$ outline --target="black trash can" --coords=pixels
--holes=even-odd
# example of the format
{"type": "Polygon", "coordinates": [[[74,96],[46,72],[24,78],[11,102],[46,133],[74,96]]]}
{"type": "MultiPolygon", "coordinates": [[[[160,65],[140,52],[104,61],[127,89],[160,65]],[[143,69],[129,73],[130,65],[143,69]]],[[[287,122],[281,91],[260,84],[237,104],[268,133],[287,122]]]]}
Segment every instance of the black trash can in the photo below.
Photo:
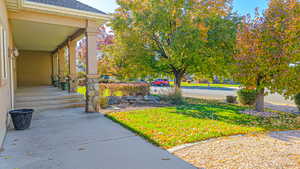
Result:
{"type": "Polygon", "coordinates": [[[24,130],[29,128],[31,123],[32,117],[34,110],[32,109],[20,109],[18,110],[13,110],[9,112],[11,116],[13,123],[15,129],[18,130],[24,130]]]}

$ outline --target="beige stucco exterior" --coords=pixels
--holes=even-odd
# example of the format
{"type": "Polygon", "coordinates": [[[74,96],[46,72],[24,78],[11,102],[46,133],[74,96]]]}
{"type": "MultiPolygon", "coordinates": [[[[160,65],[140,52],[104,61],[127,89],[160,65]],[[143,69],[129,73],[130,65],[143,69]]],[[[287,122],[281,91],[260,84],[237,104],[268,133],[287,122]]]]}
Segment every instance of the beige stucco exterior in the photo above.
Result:
{"type": "MultiPolygon", "coordinates": [[[[10,60],[7,56],[6,59],[6,68],[7,74],[8,76],[6,78],[2,77],[2,73],[1,71],[0,82],[0,152],[2,148],[2,144],[6,133],[7,119],[7,113],[10,109],[12,105],[12,100],[10,99],[12,90],[10,86],[11,86],[11,79],[13,73],[11,73],[10,69],[12,65],[11,64],[10,60]]],[[[7,34],[7,39],[5,40],[9,47],[13,46],[13,44],[8,19],[7,10],[3,0],[0,0],[0,26],[1,26],[6,30],[7,34]]],[[[0,65],[1,69],[0,70],[2,70],[2,62],[0,65]]],[[[3,42],[0,42],[1,45],[3,45],[3,42]]],[[[0,58],[0,61],[3,61],[3,59],[1,60],[0,58]]]]}
{"type": "Polygon", "coordinates": [[[52,65],[52,56],[51,52],[35,51],[20,51],[20,55],[18,56],[17,63],[17,77],[18,87],[31,86],[40,86],[51,85],[52,65]]]}
{"type": "Polygon", "coordinates": [[[93,105],[97,99],[97,74],[96,43],[96,31],[97,25],[102,24],[110,18],[108,15],[83,11],[33,2],[25,0],[0,0],[0,26],[4,28],[7,33],[7,37],[5,41],[0,40],[0,46],[6,41],[8,54],[4,66],[1,64],[2,58],[0,58],[0,151],[2,148],[2,144],[5,138],[8,120],[8,112],[14,108],[14,92],[17,87],[26,86],[51,85],[52,80],[58,79],[59,75],[70,78],[74,82],[71,86],[73,92],[76,85],[75,53],[76,47],[76,41],[81,37],[86,36],[88,45],[87,54],[87,89],[86,102],[87,112],[95,112],[95,106],[93,105]],[[7,77],[2,77],[2,67],[6,67],[7,77]]]}

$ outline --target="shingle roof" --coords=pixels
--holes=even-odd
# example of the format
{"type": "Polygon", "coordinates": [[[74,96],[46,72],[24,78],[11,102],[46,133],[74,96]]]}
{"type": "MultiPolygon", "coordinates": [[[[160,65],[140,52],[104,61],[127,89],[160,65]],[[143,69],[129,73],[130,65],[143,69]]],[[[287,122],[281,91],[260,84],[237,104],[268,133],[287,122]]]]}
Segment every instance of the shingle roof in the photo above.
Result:
{"type": "Polygon", "coordinates": [[[97,9],[80,2],[76,0],[26,0],[28,1],[40,3],[51,5],[63,7],[68,8],[80,10],[90,12],[98,13],[103,14],[107,14],[97,9]]]}

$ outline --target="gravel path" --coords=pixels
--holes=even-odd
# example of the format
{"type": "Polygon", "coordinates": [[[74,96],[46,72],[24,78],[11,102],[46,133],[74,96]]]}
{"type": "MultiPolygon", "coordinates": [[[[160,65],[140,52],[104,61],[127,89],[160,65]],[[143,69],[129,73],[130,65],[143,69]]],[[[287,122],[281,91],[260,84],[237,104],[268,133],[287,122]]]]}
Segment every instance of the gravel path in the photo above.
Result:
{"type": "Polygon", "coordinates": [[[267,134],[241,136],[237,136],[214,139],[202,142],[193,146],[185,148],[172,152],[177,156],[183,159],[199,168],[212,169],[300,169],[300,129],[295,131],[275,132],[267,134]]]}

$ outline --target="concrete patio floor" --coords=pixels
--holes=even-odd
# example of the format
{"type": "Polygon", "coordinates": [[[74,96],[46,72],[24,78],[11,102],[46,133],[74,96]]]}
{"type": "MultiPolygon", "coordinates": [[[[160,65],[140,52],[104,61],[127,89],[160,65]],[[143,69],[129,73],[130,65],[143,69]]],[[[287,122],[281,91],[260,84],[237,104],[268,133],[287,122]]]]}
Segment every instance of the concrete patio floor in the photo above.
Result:
{"type": "Polygon", "coordinates": [[[4,147],[4,152],[0,153],[0,169],[93,169],[191,169],[195,167],[174,156],[168,152],[149,143],[133,133],[127,130],[98,113],[90,114],[85,113],[82,107],[72,109],[54,110],[37,113],[34,116],[30,130],[20,131],[12,130],[8,132],[4,147]]]}

